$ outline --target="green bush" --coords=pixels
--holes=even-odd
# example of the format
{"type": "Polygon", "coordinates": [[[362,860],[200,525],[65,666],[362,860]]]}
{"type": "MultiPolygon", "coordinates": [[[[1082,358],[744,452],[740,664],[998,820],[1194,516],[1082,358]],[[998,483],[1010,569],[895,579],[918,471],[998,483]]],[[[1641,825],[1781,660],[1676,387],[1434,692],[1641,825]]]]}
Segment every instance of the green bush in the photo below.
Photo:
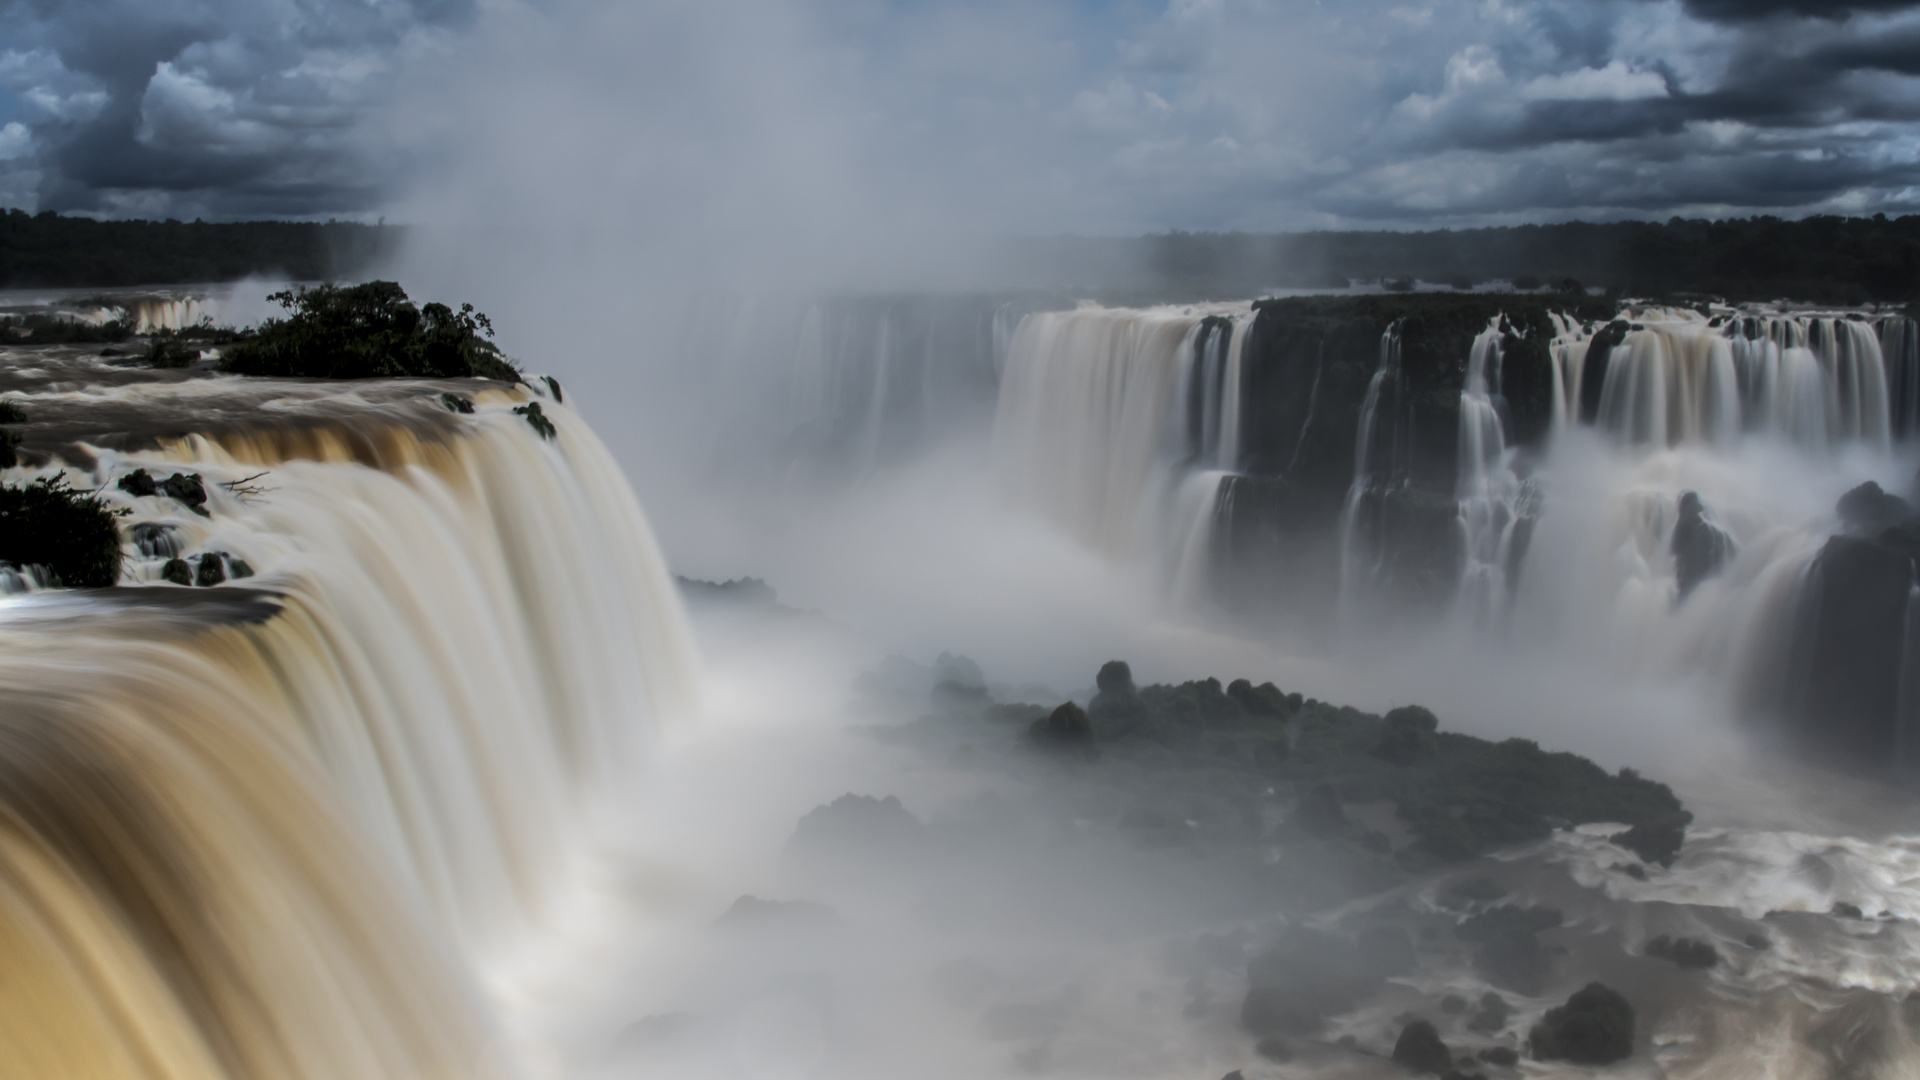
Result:
{"type": "Polygon", "coordinates": [[[73,491],[62,477],[51,477],[21,486],[0,485],[0,560],[22,567],[41,566],[50,570],[60,584],[69,587],[108,587],[119,581],[121,561],[120,538],[115,515],[95,493],[73,491]]]}
{"type": "Polygon", "coordinates": [[[439,302],[416,307],[396,282],[373,281],[353,286],[324,285],[280,292],[269,297],[291,312],[287,318],[267,320],[254,334],[225,351],[220,363],[222,370],[242,375],[320,378],[418,377],[423,378],[485,378],[519,383],[521,374],[489,339],[494,333],[487,317],[465,303],[458,312],[439,302]]]}

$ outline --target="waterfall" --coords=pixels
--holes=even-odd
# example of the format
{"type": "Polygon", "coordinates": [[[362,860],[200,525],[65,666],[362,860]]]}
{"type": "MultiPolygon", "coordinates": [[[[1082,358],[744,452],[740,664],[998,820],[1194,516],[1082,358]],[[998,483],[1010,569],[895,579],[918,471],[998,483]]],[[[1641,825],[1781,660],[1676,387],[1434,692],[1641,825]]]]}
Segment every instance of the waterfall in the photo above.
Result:
{"type": "MultiPolygon", "coordinates": [[[[1883,356],[1882,335],[1864,320],[1827,316],[1757,317],[1709,320],[1693,312],[1658,309],[1639,313],[1623,340],[1600,359],[1603,380],[1594,422],[1622,443],[1653,447],[1695,443],[1729,446],[1743,434],[1763,434],[1816,450],[1852,443],[1883,450],[1890,445],[1890,361],[1883,356]]],[[[1591,384],[1586,376],[1565,383],[1572,388],[1591,384]]]]}
{"type": "Polygon", "coordinates": [[[1050,519],[1087,545],[1117,556],[1179,561],[1179,552],[1191,549],[1204,523],[1212,521],[1221,478],[1231,473],[1239,453],[1241,354],[1252,312],[1247,305],[1119,310],[1088,305],[1073,311],[1033,313],[1021,321],[1011,341],[994,421],[993,452],[996,473],[1010,498],[1050,519]],[[1206,495],[1180,488],[1194,469],[1211,478],[1206,495]]]}
{"type": "Polygon", "coordinates": [[[1401,369],[1401,328],[1397,322],[1381,333],[1378,362],[1361,405],[1356,439],[1353,476],[1339,524],[1339,593],[1342,625],[1351,624],[1366,588],[1380,575],[1384,553],[1384,494],[1404,479],[1408,444],[1403,407],[1407,389],[1401,369]],[[1383,404],[1386,423],[1381,425],[1383,404]]]}
{"type": "Polygon", "coordinates": [[[134,453],[95,448],[63,472],[131,512],[123,589],[31,592],[0,605],[0,927],[12,974],[0,983],[0,1028],[18,1066],[33,1075],[465,1078],[485,1070],[500,1041],[476,976],[542,925],[569,879],[582,817],[617,787],[654,728],[691,708],[693,655],[675,591],[623,476],[588,427],[555,401],[541,403],[559,432],[545,442],[512,410],[524,393],[481,392],[473,417],[452,417],[432,401],[439,388],[381,384],[387,405],[328,386],[207,379],[82,391],[57,381],[27,406],[50,409],[93,398],[162,414],[225,394],[267,393],[286,425],[191,436],[134,453]],[[132,468],[199,473],[209,488],[205,518],[166,497],[126,495],[113,483],[132,468]],[[251,567],[252,576],[207,589],[153,583],[169,552],[251,567]]]}
{"type": "Polygon", "coordinates": [[[1496,396],[1501,380],[1501,324],[1497,318],[1473,341],[1460,398],[1456,483],[1463,562],[1456,608],[1475,625],[1489,626],[1504,616],[1512,577],[1517,573],[1533,518],[1529,507],[1523,506],[1527,491],[1514,469],[1496,396]]]}
{"type": "Polygon", "coordinates": [[[1880,344],[1886,368],[1890,414],[1890,432],[1895,439],[1907,439],[1920,432],[1920,327],[1912,319],[1902,316],[1892,316],[1882,320],[1880,330],[1880,344]]]}

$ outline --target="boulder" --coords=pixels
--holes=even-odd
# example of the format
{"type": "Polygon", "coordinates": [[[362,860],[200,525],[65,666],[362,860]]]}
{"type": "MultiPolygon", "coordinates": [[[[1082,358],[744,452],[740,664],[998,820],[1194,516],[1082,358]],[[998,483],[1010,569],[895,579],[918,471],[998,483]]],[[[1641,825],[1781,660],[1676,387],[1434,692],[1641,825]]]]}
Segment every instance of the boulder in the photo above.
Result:
{"type": "Polygon", "coordinates": [[[150,474],[143,467],[123,475],[116,484],[119,489],[137,497],[158,495],[159,488],[150,474]]]}
{"type": "Polygon", "coordinates": [[[193,572],[191,566],[183,559],[177,557],[168,560],[163,566],[160,575],[162,580],[178,585],[191,587],[193,583],[193,572]]]}
{"type": "Polygon", "coordinates": [[[1029,728],[1029,735],[1035,744],[1046,749],[1089,758],[1096,755],[1094,730],[1087,713],[1073,702],[1067,702],[1055,709],[1049,716],[1033,721],[1029,728]]]}
{"type": "Polygon", "coordinates": [[[1679,600],[1684,600],[1699,583],[1722,569],[1735,554],[1735,546],[1730,536],[1705,518],[1705,508],[1697,493],[1689,491],[1682,494],[1679,501],[1679,518],[1671,534],[1670,549],[1674,557],[1679,600]]]}
{"type": "Polygon", "coordinates": [[[201,478],[198,474],[174,473],[158,485],[159,492],[184,504],[191,510],[207,517],[207,512],[204,508],[208,496],[201,478]]]}
{"type": "Polygon", "coordinates": [[[1913,518],[1913,508],[1906,500],[1883,490],[1876,482],[1868,481],[1842,494],[1836,505],[1836,512],[1850,535],[1871,536],[1913,518]]]}
{"type": "Polygon", "coordinates": [[[1415,1020],[1405,1025],[1392,1052],[1392,1060],[1417,1072],[1439,1074],[1448,1073],[1452,1068],[1452,1056],[1433,1024],[1425,1020],[1415,1020]]]}
{"type": "Polygon", "coordinates": [[[1609,841],[1635,853],[1644,862],[1670,868],[1684,843],[1687,818],[1675,815],[1639,823],[1625,832],[1611,835],[1609,841]]]}
{"type": "Polygon", "coordinates": [[[1837,535],[1830,538],[1812,564],[1802,608],[1796,651],[1805,658],[1803,668],[1792,673],[1803,682],[1786,687],[1787,706],[1809,745],[1870,768],[1890,766],[1896,748],[1900,684],[1909,597],[1914,577],[1914,560],[1907,551],[1877,539],[1837,535]]]}
{"type": "Polygon", "coordinates": [[[1718,951],[1710,942],[1683,937],[1673,938],[1663,934],[1648,942],[1645,951],[1648,956],[1667,960],[1686,970],[1706,970],[1717,966],[1719,959],[1718,951]]]}
{"type": "Polygon", "coordinates": [[[1495,1035],[1506,1029],[1513,1009],[1506,1000],[1497,993],[1488,990],[1481,998],[1467,1021],[1468,1030],[1485,1035],[1495,1035]]]}
{"type": "Polygon", "coordinates": [[[1113,741],[1136,735],[1148,734],[1154,726],[1153,715],[1141,699],[1132,679],[1129,665],[1122,661],[1111,661],[1101,667],[1096,679],[1098,690],[1086,710],[1094,731],[1100,742],[1113,741]]]}
{"type": "Polygon", "coordinates": [[[1631,1056],[1634,1045],[1634,1016],[1632,1006],[1622,995],[1601,983],[1594,982],[1572,995],[1566,1004],[1548,1010],[1543,1019],[1530,1031],[1533,1058],[1543,1061],[1562,1060],[1581,1065],[1608,1065],[1631,1056]]]}
{"type": "Polygon", "coordinates": [[[221,555],[215,552],[208,552],[199,557],[195,576],[195,585],[203,587],[210,587],[223,583],[227,578],[221,555]]]}

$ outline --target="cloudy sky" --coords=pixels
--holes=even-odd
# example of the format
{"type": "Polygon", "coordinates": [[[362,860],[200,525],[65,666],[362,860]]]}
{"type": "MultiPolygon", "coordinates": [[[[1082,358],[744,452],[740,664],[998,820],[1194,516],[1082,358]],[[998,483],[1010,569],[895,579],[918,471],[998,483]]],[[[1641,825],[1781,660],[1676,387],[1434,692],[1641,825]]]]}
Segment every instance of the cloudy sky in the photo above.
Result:
{"type": "Polygon", "coordinates": [[[643,205],[656,215],[700,202],[714,219],[756,209],[766,218],[807,215],[826,194],[999,231],[1121,233],[1164,230],[1430,226],[1589,218],[1901,212],[1920,210],[1920,4],[1802,0],[1182,0],[1102,3],[1066,0],[0,0],[0,203],[32,210],[191,218],[432,216],[442,194],[487,177],[461,205],[507,216],[545,200],[643,205]]]}

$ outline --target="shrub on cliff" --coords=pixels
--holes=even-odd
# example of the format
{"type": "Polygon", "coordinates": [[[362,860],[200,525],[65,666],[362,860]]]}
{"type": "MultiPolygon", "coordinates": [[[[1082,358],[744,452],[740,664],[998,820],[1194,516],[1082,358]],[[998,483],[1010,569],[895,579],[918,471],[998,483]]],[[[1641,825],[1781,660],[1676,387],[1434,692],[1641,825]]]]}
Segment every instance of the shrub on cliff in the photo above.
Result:
{"type": "Polygon", "coordinates": [[[108,587],[118,582],[121,562],[120,538],[114,514],[94,493],[73,491],[62,477],[55,476],[21,486],[0,486],[0,560],[20,567],[39,566],[49,569],[61,585],[72,587],[108,587]]]}
{"type": "Polygon", "coordinates": [[[1533,1056],[1540,1061],[1561,1060],[1584,1065],[1608,1065],[1631,1056],[1634,1043],[1634,1014],[1630,1003],[1618,992],[1596,982],[1573,994],[1566,1004],[1547,1010],[1543,1020],[1530,1031],[1533,1056]]]}
{"type": "Polygon", "coordinates": [[[280,292],[269,297],[291,312],[287,319],[269,319],[250,337],[226,350],[219,364],[224,371],[245,375],[327,378],[417,377],[440,378],[473,377],[519,382],[519,373],[491,341],[493,330],[486,316],[465,303],[458,312],[439,302],[416,307],[396,282],[374,281],[352,286],[324,285],[280,292]]]}

